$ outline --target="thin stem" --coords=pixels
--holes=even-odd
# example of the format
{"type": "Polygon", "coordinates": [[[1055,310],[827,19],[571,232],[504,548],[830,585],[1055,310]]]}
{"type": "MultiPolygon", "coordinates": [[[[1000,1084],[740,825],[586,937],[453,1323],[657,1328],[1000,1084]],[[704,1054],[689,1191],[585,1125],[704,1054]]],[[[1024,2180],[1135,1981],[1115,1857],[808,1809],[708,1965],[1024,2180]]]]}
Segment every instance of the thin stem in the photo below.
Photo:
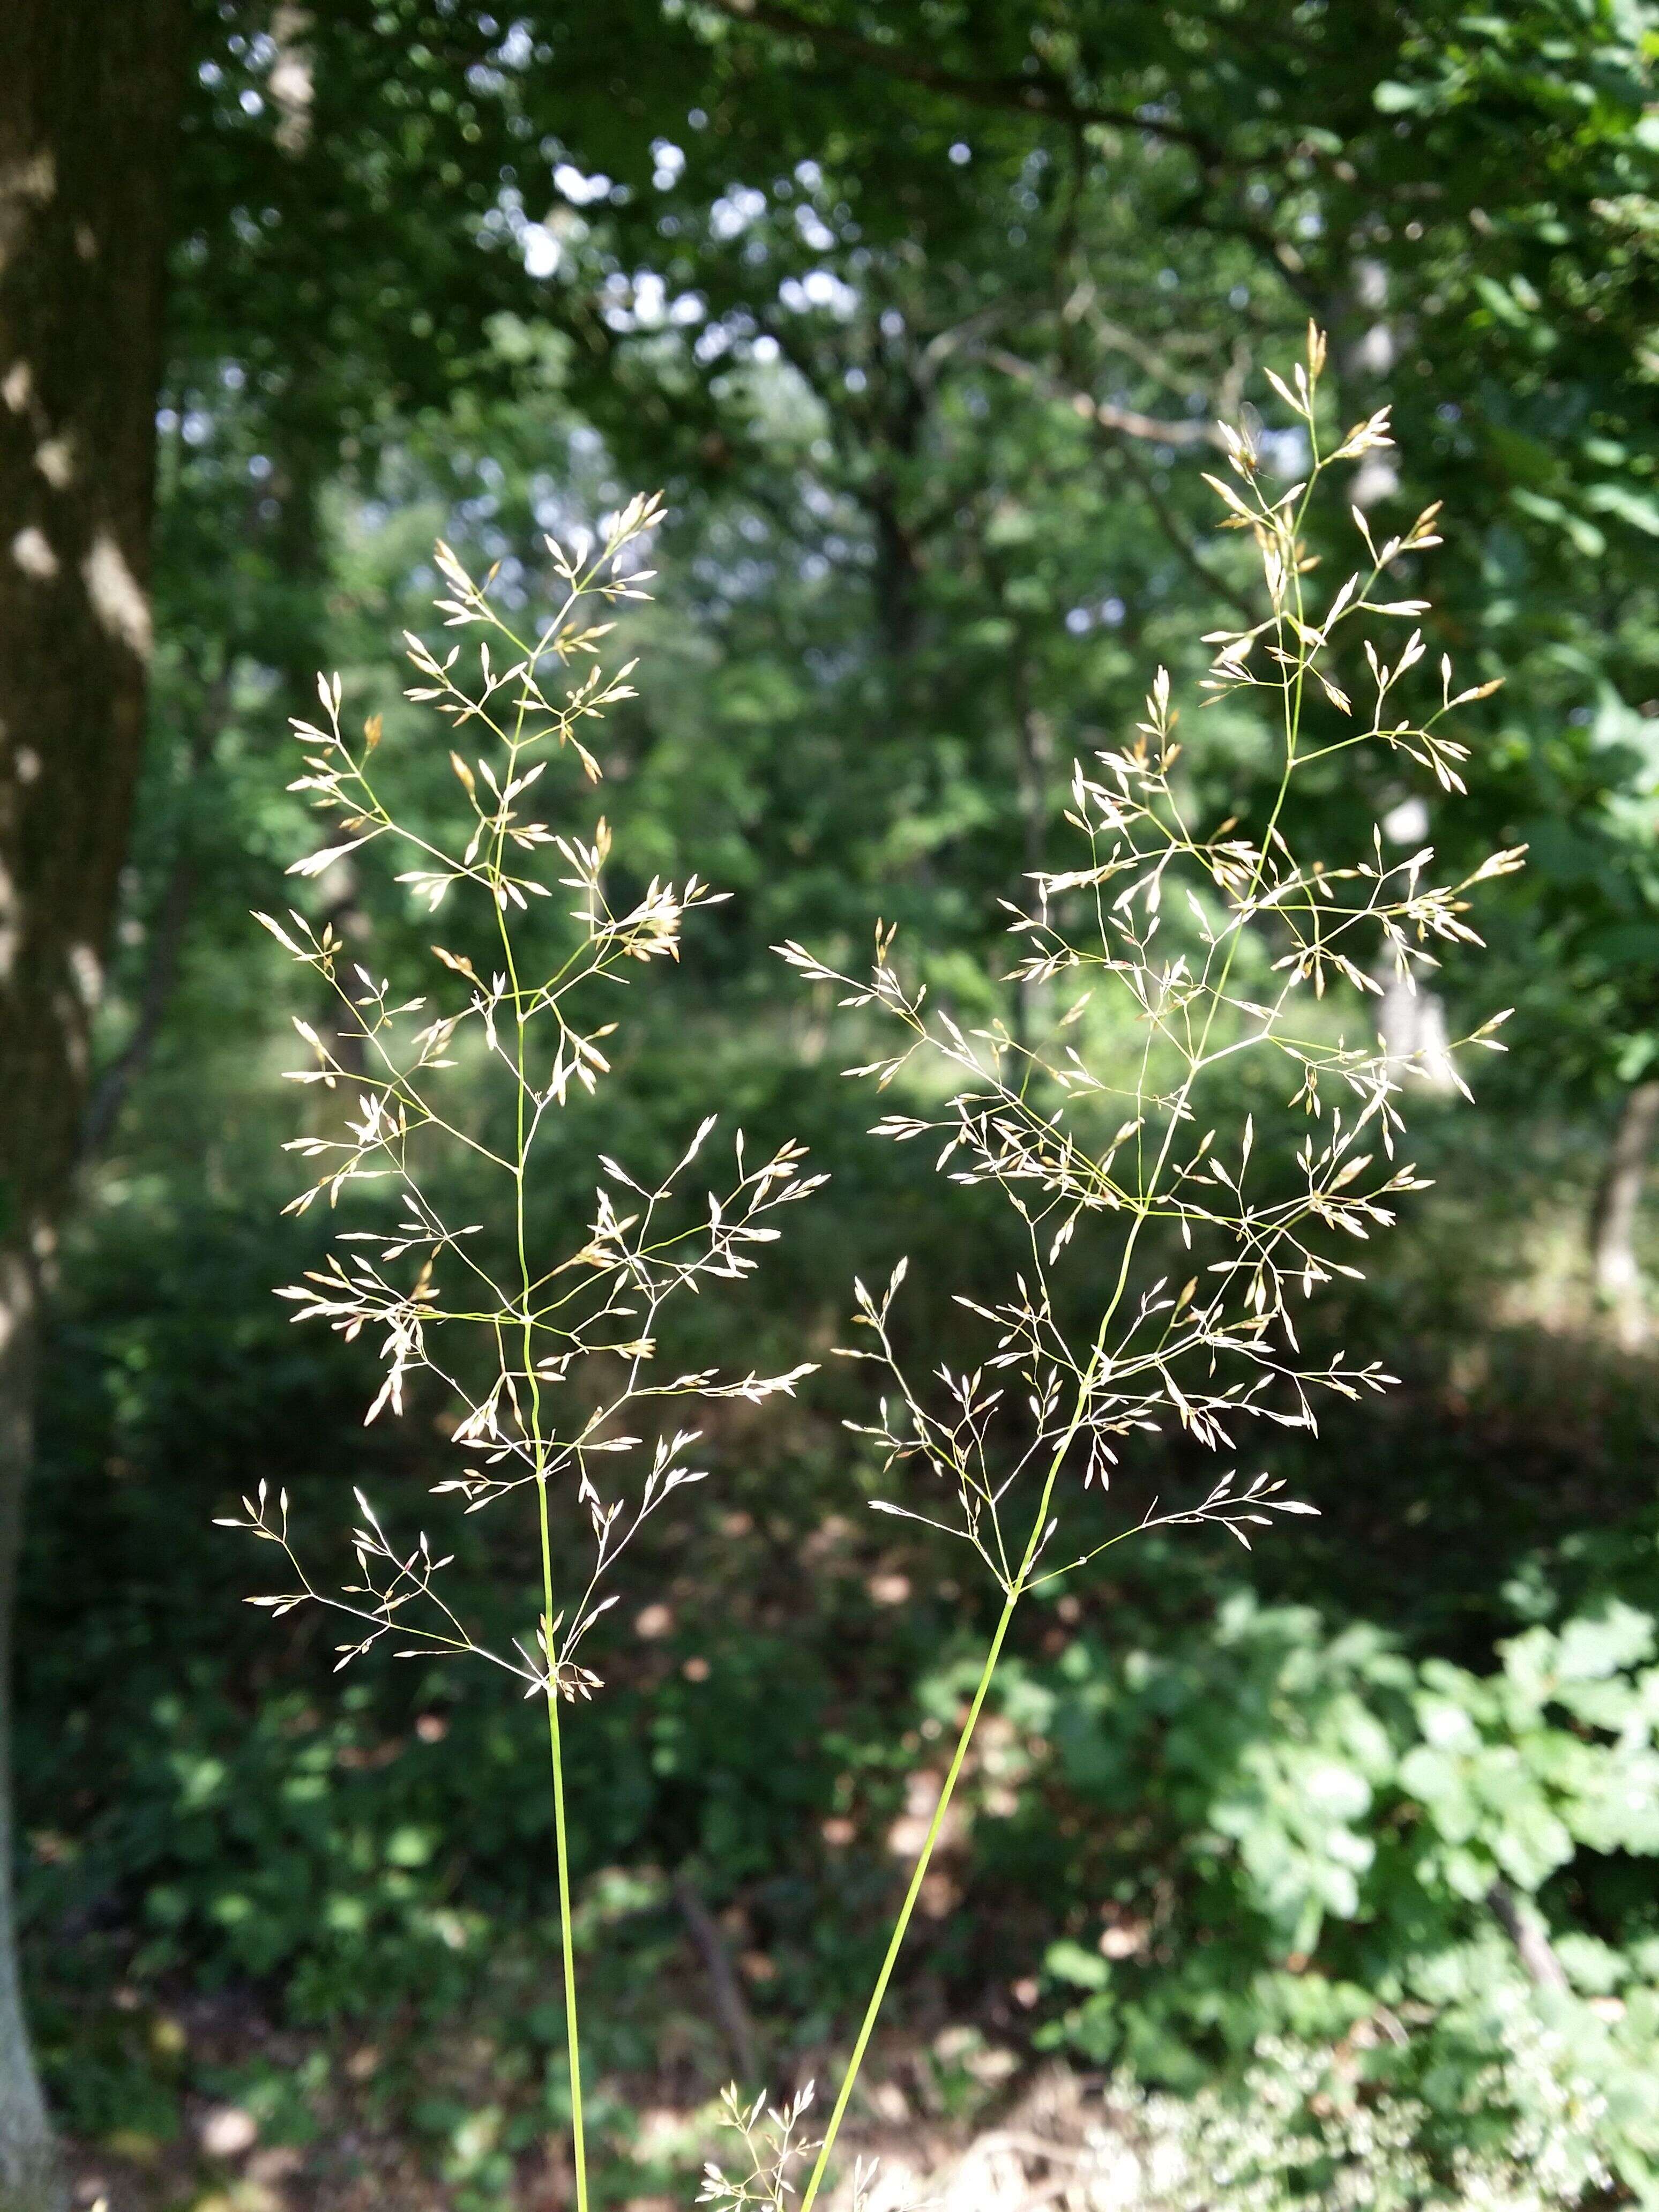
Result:
{"type": "MultiPolygon", "coordinates": [[[[575,2172],[577,2212],[587,2212],[588,2200],[570,1884],[558,1709],[559,1696],[556,1684],[550,1679],[547,1693],[568,2045],[571,2090],[573,2151],[575,2172]]],[[[543,1485],[543,1528],[545,1534],[545,1488],[543,1485]]]]}
{"type": "MultiPolygon", "coordinates": [[[[568,1849],[559,1717],[559,1668],[555,1645],[546,1443],[542,1433],[540,1387],[535,1370],[531,1303],[532,1284],[526,1209],[527,1156],[537,1123],[526,1127],[526,1012],[504,901],[497,900],[497,920],[514,1012],[516,1052],[514,1197],[524,1358],[529,1387],[543,1595],[543,1633],[567,2034],[572,2110],[572,2144],[576,2189],[576,2212],[588,2212],[588,2191],[568,1849]]],[[[508,744],[507,783],[514,776],[521,742],[526,701],[520,696],[518,718],[508,744]]],[[[506,838],[504,825],[495,832],[490,872],[500,883],[506,838]]]]}
{"type": "Polygon", "coordinates": [[[1006,1599],[923,1845],[902,1906],[802,2202],[799,2212],[809,2212],[817,2197],[878,2015],[1000,1657],[1000,1651],[1022,1589],[1017,1583],[1006,1599]]]}

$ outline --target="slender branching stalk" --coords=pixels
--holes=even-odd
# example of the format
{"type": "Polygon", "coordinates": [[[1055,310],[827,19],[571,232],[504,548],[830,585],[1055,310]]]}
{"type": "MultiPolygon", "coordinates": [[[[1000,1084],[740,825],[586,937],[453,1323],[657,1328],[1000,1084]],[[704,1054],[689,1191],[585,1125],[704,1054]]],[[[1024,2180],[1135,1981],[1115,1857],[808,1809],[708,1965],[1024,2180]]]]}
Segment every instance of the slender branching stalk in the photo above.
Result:
{"type": "Polygon", "coordinates": [[[532,1204],[532,1161],[550,1115],[605,1078],[613,987],[655,958],[678,957],[684,915],[714,897],[695,876],[680,889],[653,880],[625,911],[613,911],[605,884],[611,837],[602,817],[583,840],[525,816],[526,795],[562,750],[599,782],[592,726],[632,688],[603,663],[610,606],[647,596],[635,556],[661,516],[657,501],[635,499],[592,544],[547,543],[558,602],[544,625],[521,636],[445,546],[437,549],[447,626],[481,630],[476,678],[408,637],[418,682],[406,696],[448,720],[460,820],[453,836],[416,825],[402,797],[387,797],[381,720],[346,734],[340,678],[319,679],[322,720],[295,724],[307,761],[296,784],[347,833],[292,871],[313,878],[362,847],[384,841],[410,861],[397,879],[428,909],[470,899],[472,951],[432,946],[436,996],[404,999],[302,915],[258,917],[289,954],[339,995],[367,1069],[348,1071],[331,1039],[296,1021],[312,1060],[291,1079],[345,1095],[343,1129],[293,1141],[314,1176],[289,1211],[378,1182],[398,1201],[397,1225],[339,1230],[324,1265],[279,1294],[350,1338],[377,1329],[384,1374],[366,1418],[402,1410],[408,1381],[425,1373],[459,1415],[453,1433],[465,1471],[434,1486],[471,1513],[529,1493],[538,1555],[534,1629],[504,1650],[483,1644],[441,1592],[442,1556],[426,1536],[395,1539],[360,1490],[353,1544],[359,1580],[336,1589],[319,1585],[290,1543],[288,1499],[261,1486],[231,1521],[283,1552],[288,1586],[251,1601],[279,1615],[309,1601],[347,1623],[342,1667],[391,1637],[397,1656],[476,1656],[516,1679],[546,1706],[579,2212],[588,2200],[561,1707],[590,1698],[603,1685],[582,1654],[592,1629],[617,1598],[604,1584],[645,1522],[677,1490],[703,1477],[690,1458],[700,1431],[679,1420],[684,1402],[789,1394],[811,1367],[779,1374],[663,1371],[657,1352],[662,1310],[679,1292],[747,1275],[779,1231],[772,1217],[817,1186],[793,1142],[751,1165],[738,1132],[731,1170],[716,1191],[700,1188],[690,1174],[715,1125],[706,1118],[669,1174],[647,1183],[602,1153],[592,1222],[570,1249],[543,1249],[532,1204]],[[578,1564],[556,1542],[549,1504],[555,1486],[572,1491],[592,1530],[591,1554],[578,1564]],[[477,1221],[458,1221],[446,1197],[458,1169],[500,1197],[477,1221]],[[555,893],[543,870],[550,858],[575,905],[568,918],[534,905],[555,893]]]}
{"type": "MultiPolygon", "coordinates": [[[[1222,1453],[1246,1420],[1313,1431],[1321,1394],[1352,1399],[1391,1382],[1378,1365],[1304,1354],[1292,1306],[1356,1267],[1331,1250],[1392,1224],[1396,1197],[1425,1185],[1395,1151],[1411,1066],[1371,1038],[1380,969],[1414,990],[1441,946],[1479,944],[1463,914],[1470,885],[1520,866],[1520,851],[1498,852],[1459,883],[1431,882],[1431,848],[1389,858],[1382,830],[1340,863],[1294,853],[1285,833],[1297,778],[1358,748],[1458,794],[1467,749],[1443,727],[1453,710],[1496,687],[1454,691],[1450,661],[1442,659],[1438,703],[1418,717],[1403,702],[1426,650],[1419,623],[1428,605],[1389,580],[1437,543],[1436,507],[1380,545],[1355,507],[1363,561],[1320,605],[1305,522],[1328,471],[1389,443],[1386,409],[1322,449],[1322,337],[1310,326],[1305,362],[1274,384],[1309,457],[1304,481],[1273,490],[1254,435],[1223,428],[1233,480],[1207,479],[1260,555],[1265,615],[1248,630],[1212,633],[1212,701],[1254,691],[1270,710],[1277,765],[1261,821],[1200,826],[1166,671],[1158,671],[1133,744],[1074,765],[1066,821],[1087,849],[1074,869],[1035,874],[1029,911],[1010,907],[1020,985],[1079,985],[1045,1043],[1029,1045],[998,1025],[969,1033],[893,965],[893,933],[878,925],[872,971],[855,981],[793,942],[778,950],[809,979],[845,986],[844,1003],[897,1024],[898,1050],[849,1073],[890,1085],[920,1054],[942,1058],[959,1087],[941,1111],[888,1114],[877,1134],[943,1141],[937,1164],[961,1184],[994,1184],[1024,1225],[1021,1267],[1000,1300],[956,1299],[991,1335],[982,1363],[921,1382],[909,1374],[890,1326],[903,1261],[879,1297],[856,1285],[858,1310],[890,1390],[867,1435],[887,1469],[918,1465],[937,1485],[931,1507],[884,1501],[878,1509],[941,1529],[972,1547],[1002,1595],[1002,1608],[807,2184],[800,2212],[816,2200],[1014,1618],[1026,1595],[1142,1530],[1217,1524],[1244,1543],[1274,1516],[1313,1512],[1267,1474],[1224,1474],[1200,1498],[1147,1511],[1079,1553],[1064,1540],[1066,1497],[1109,1482],[1126,1438],[1175,1429],[1222,1453]],[[1220,1081],[1253,1061],[1280,1073],[1288,1109],[1308,1118],[1291,1163],[1217,1109],[1220,1081]],[[1192,1272],[1183,1285],[1151,1271],[1178,1240],[1192,1272]],[[1091,1283],[1107,1285],[1092,1328],[1073,1320],[1091,1283]],[[1377,644],[1397,623],[1407,632],[1392,659],[1377,644]]],[[[1500,1015],[1461,1042],[1493,1048],[1500,1015]]]]}

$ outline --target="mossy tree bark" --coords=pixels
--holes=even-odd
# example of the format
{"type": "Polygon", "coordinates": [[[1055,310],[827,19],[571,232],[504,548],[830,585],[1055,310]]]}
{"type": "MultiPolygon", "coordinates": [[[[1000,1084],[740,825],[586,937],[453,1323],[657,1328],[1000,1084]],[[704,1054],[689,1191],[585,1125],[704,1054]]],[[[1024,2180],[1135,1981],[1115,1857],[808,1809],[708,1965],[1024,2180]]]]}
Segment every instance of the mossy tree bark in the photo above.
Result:
{"type": "MultiPolygon", "coordinates": [[[[148,571],[170,179],[185,34],[185,0],[9,0],[0,9],[0,1684],[6,1684],[23,1492],[30,1464],[39,1304],[73,1169],[87,1091],[89,1028],[124,854],[143,729],[150,625],[148,571]]],[[[63,2189],[21,2008],[11,1900],[9,1687],[0,1687],[0,2207],[26,2212],[61,2203],[63,2189]]]]}

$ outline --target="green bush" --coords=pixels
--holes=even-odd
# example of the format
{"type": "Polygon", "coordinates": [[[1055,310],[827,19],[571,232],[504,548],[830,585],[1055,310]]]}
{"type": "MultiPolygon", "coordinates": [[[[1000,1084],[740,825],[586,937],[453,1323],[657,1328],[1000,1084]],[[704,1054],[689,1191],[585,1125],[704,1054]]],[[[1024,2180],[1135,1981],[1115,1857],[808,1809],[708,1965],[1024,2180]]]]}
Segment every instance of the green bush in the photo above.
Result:
{"type": "Polygon", "coordinates": [[[1053,1819],[1056,1798],[1076,1809],[1088,1839],[1066,1870],[1074,1899],[1066,1932],[1047,1952],[1048,2019],[1038,2040],[1173,2088],[1199,2090],[1222,2069],[1261,2069],[1262,2037],[1334,2052],[1371,2096],[1411,2100],[1410,2150],[1449,2185],[1459,2157],[1496,2154],[1563,2101],[1585,2146],[1645,2201],[1659,2201],[1659,1904],[1648,1861],[1659,1855],[1659,1651],[1653,1614],[1607,1595],[1555,1626],[1534,1625],[1499,1645],[1498,1670],[1484,1677],[1437,1658],[1414,1659],[1372,1625],[1332,1628],[1312,1607],[1265,1607],[1241,1590],[1206,1626],[1149,1649],[1079,1638],[1050,1666],[1023,1668],[1005,1689],[1008,1717],[1051,1748],[1030,1771],[1005,1851],[1053,1819]]]}

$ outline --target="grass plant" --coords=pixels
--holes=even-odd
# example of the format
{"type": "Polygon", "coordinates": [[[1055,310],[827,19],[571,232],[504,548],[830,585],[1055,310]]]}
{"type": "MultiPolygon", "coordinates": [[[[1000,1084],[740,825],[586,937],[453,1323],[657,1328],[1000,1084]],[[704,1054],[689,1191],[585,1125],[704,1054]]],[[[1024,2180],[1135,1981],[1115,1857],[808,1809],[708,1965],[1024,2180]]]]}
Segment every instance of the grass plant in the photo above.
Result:
{"type": "MultiPolygon", "coordinates": [[[[914,1376],[894,1322],[905,1261],[878,1295],[856,1284],[858,1317],[886,1391],[864,1433],[887,1468],[931,1479],[879,1505],[959,1538],[1000,1591],[1002,1607],[822,2138],[803,2135],[810,2095],[776,2109],[727,2095],[750,2173],[706,2170],[701,2203],[731,2208],[818,2199],[921,1891],[1020,1606],[1146,1529],[1218,1524],[1237,1536],[1311,1508],[1269,1474],[1224,1471],[1200,1498],[1152,1505],[1080,1550],[1066,1537],[1066,1498],[1108,1487],[1129,1440],[1175,1427],[1219,1454],[1255,1420],[1312,1431],[1322,1394],[1354,1399],[1389,1383],[1380,1363],[1304,1353],[1294,1316],[1423,1181],[1396,1152],[1413,1065],[1375,1037],[1375,1007],[1389,981],[1417,990],[1446,948],[1477,945],[1466,895],[1522,860],[1505,850],[1455,881],[1436,880],[1431,847],[1392,855],[1380,826],[1352,855],[1298,855],[1288,840],[1297,777],[1364,748],[1373,784],[1462,792],[1452,713],[1489,686],[1458,691],[1443,658],[1437,704],[1408,707],[1427,655],[1415,572],[1437,538],[1434,507],[1380,545],[1355,507],[1364,561],[1323,597],[1307,525],[1329,471],[1389,443],[1386,410],[1331,439],[1319,387],[1326,347],[1314,330],[1291,382],[1272,379],[1308,459],[1302,480],[1279,490],[1254,431],[1224,429],[1224,526],[1248,532],[1260,558],[1261,619],[1214,635],[1209,697],[1259,695],[1275,759],[1261,818],[1204,825],[1166,672],[1158,672],[1133,742],[1074,766],[1066,820],[1084,848],[1076,867],[1038,873],[1009,925],[1020,946],[1012,976],[1029,1007],[1066,1004],[1034,1042],[999,1024],[970,1031],[901,974],[881,924],[870,975],[848,977],[795,942],[779,948],[797,970],[899,1033],[895,1050],[848,1072],[887,1088],[933,1054],[957,1086],[942,1109],[885,1113],[877,1133],[939,1145],[938,1167],[962,1184],[994,1183],[1027,1232],[1021,1267],[1000,1297],[957,1298],[989,1341],[977,1365],[914,1376]],[[1263,1128],[1216,1107],[1222,1078],[1261,1062],[1286,1112],[1263,1128]],[[1121,1053],[1125,1008],[1139,1042],[1121,1053]]],[[[540,1249],[530,1196],[535,1150],[551,1115],[607,1074],[608,988],[679,950],[684,917],[716,896],[696,878],[611,907],[607,826],[562,833],[523,812],[531,788],[560,754],[599,781],[592,727],[630,686],[604,662],[614,604],[644,595],[637,554],[660,508],[636,499],[588,546],[548,546],[562,597],[544,626],[524,636],[442,546],[447,623],[482,631],[476,678],[411,636],[412,701],[449,720],[461,827],[441,836],[386,793],[380,723],[348,737],[339,680],[320,681],[321,721],[295,726],[307,754],[301,789],[346,832],[295,870],[315,879],[377,841],[399,847],[414,902],[471,901],[472,938],[432,949],[437,995],[398,1001],[325,921],[259,920],[343,1001],[353,1046],[296,1023],[311,1058],[295,1079],[347,1098],[344,1129],[294,1140],[313,1172],[296,1209],[373,1178],[389,1182],[403,1209],[395,1228],[341,1230],[325,1265],[281,1294],[350,1337],[378,1330],[384,1372],[367,1418],[401,1410],[409,1378],[427,1374],[456,1403],[464,1471],[440,1485],[470,1511],[527,1498],[536,1557],[533,1626],[507,1650],[486,1647],[446,1601],[428,1537],[395,1538],[360,1492],[356,1583],[333,1589],[306,1569],[289,1539],[287,1498],[259,1489],[234,1522],[283,1551],[288,1586],[253,1601],[277,1613],[316,1602],[348,1623],[342,1666],[390,1638],[398,1654],[481,1656],[544,1702],[553,1795],[578,2212],[589,2204],[561,1714],[603,1686],[586,1656],[615,1561],[667,1498],[700,1476],[680,1402],[790,1393],[807,1373],[664,1372],[657,1338],[668,1299],[752,1271],[781,1210],[816,1188],[793,1142],[750,1166],[740,1136],[719,1190],[691,1175],[715,1123],[707,1117],[668,1176],[648,1184],[601,1152],[592,1222],[574,1249],[540,1249]],[[571,1485],[592,1526],[592,1555],[574,1571],[554,1540],[548,1497],[571,1485]],[[495,1120],[453,1104],[446,1073],[480,1054],[507,1103],[495,1120]],[[501,1199],[495,1217],[463,1222],[445,1200],[441,1170],[457,1160],[501,1199]],[[549,857],[574,908],[544,927],[549,857]]],[[[1495,1048],[1498,1016],[1451,1048],[1495,1048]]]]}
{"type": "MultiPolygon", "coordinates": [[[[1030,1594],[1148,1529],[1218,1523],[1244,1544],[1275,1516],[1315,1511],[1268,1474],[1224,1473],[1200,1499],[1149,1509],[1081,1553],[1066,1549],[1064,1499],[1071,1489],[1106,1488],[1127,1439],[1177,1427],[1209,1450],[1228,1452],[1246,1422],[1314,1431],[1322,1393],[1352,1399],[1390,1383],[1379,1363],[1308,1358],[1299,1345],[1293,1308],[1355,1265],[1332,1252],[1392,1224],[1398,1197],[1425,1185],[1396,1151],[1406,1085],[1430,1073],[1376,1037],[1371,1011],[1390,978],[1415,993],[1445,948],[1480,943],[1464,913],[1474,884],[1521,866],[1520,850],[1498,851],[1461,881],[1434,883],[1430,846],[1391,859],[1380,825],[1360,853],[1340,860],[1292,851],[1284,826],[1297,777],[1360,748],[1455,795],[1467,750],[1444,726],[1455,709],[1495,686],[1455,690],[1450,659],[1441,659],[1439,702],[1420,717],[1407,706],[1429,603],[1391,580],[1438,543],[1436,507],[1378,545],[1360,508],[1351,509],[1364,559],[1321,604],[1307,523],[1329,471],[1390,444],[1386,408],[1331,441],[1319,390],[1326,341],[1313,325],[1291,383],[1268,373],[1308,463],[1301,481],[1275,489],[1255,430],[1221,428],[1231,480],[1211,477],[1228,527],[1249,533],[1260,558],[1261,617],[1244,629],[1214,633],[1208,699],[1260,694],[1277,755],[1265,817],[1206,827],[1197,817],[1167,671],[1158,672],[1133,743],[1073,765],[1066,823],[1088,849],[1077,867],[1034,875],[1029,908],[1011,908],[1017,987],[1062,987],[1071,995],[1046,1041],[1028,1044],[1001,1024],[969,1032],[894,965],[893,933],[878,923],[872,971],[854,980],[793,942],[778,950],[808,981],[844,988],[843,1005],[896,1024],[899,1049],[848,1072],[887,1088],[921,1054],[938,1055],[960,1085],[940,1112],[886,1114],[875,1133],[939,1144],[938,1167],[963,1185],[994,1184],[1029,1232],[1018,1277],[995,1301],[957,1297],[991,1340],[980,1364],[922,1380],[909,1373],[892,1328],[903,1260],[879,1296],[857,1284],[858,1311],[889,1388],[867,1436],[885,1467],[930,1475],[932,1496],[883,1501],[877,1510],[927,1522],[968,1545],[1002,1594],[1003,1604],[802,2198],[801,2212],[816,2201],[1017,1612],[1030,1594]],[[1213,1078],[1249,1060],[1276,1066],[1286,1108],[1308,1123],[1290,1161],[1263,1159],[1251,1115],[1233,1128],[1208,1118],[1213,1078]],[[1087,1018],[1115,995],[1140,1035],[1129,1065],[1089,1054],[1087,1018]],[[1078,1276],[1109,1285],[1092,1328],[1078,1328],[1078,1276]],[[1149,1233],[1189,1278],[1145,1271],[1149,1233]],[[1389,627],[1407,632],[1389,659],[1389,627]]],[[[1495,1047],[1500,1014],[1452,1048],[1495,1047]]]]}
{"type": "Polygon", "coordinates": [[[349,737],[339,679],[319,679],[322,720],[296,723],[307,770],[294,786],[346,830],[292,871],[316,879],[368,844],[386,841],[410,861],[398,878],[429,912],[465,897],[473,951],[431,946],[438,997],[403,1000],[348,951],[331,923],[257,918],[338,997],[347,1027],[340,1037],[295,1020],[311,1060],[292,1079],[346,1096],[344,1129],[292,1140],[313,1175],[290,1212],[368,1182],[388,1183],[403,1212],[395,1228],[342,1228],[325,1265],[278,1294],[348,1336],[378,1329],[384,1375],[366,1417],[402,1412],[409,1378],[428,1374],[459,1414],[452,1431],[465,1471],[437,1485],[471,1513],[528,1496],[535,1534],[534,1626],[505,1650],[481,1641],[439,1587],[447,1559],[427,1536],[395,1537],[361,1490],[352,1543],[360,1581],[333,1589],[312,1575],[290,1541],[288,1498],[261,1486],[231,1521],[283,1551],[291,1581],[252,1601],[279,1616],[306,1602],[324,1606],[348,1624],[341,1668],[390,1638],[399,1657],[474,1656],[502,1669],[545,1705],[554,1820],[578,2212],[589,2203],[561,1708],[591,1699],[603,1684],[583,1655],[592,1630],[616,1600],[605,1580],[648,1518],[706,1471],[691,1463],[700,1432],[678,1417],[689,1404],[792,1392],[811,1367],[779,1374],[663,1371],[657,1334],[666,1302],[715,1280],[742,1279],[780,1233],[773,1217],[817,1187],[793,1142],[751,1164],[740,1131],[720,1188],[696,1188],[691,1174],[716,1124],[707,1115],[669,1174],[648,1187],[601,1152],[592,1221],[574,1249],[538,1249],[529,1199],[536,1151],[553,1115],[606,1077],[613,988],[655,960],[678,957],[684,915],[719,896],[695,877],[678,889],[653,879],[624,911],[613,911],[605,884],[611,837],[602,817],[583,839],[526,815],[526,796],[560,753],[574,754],[589,786],[602,779],[592,726],[631,691],[629,665],[607,671],[608,610],[646,595],[638,547],[660,518],[657,501],[635,498],[591,544],[546,542],[561,598],[544,625],[522,636],[445,546],[437,548],[447,626],[481,631],[474,679],[410,635],[411,701],[447,718],[456,743],[448,757],[463,805],[455,835],[429,831],[398,796],[378,716],[349,737]],[[549,1491],[573,1486],[592,1534],[586,1563],[567,1559],[554,1541],[549,1491]],[[457,1220],[443,1183],[459,1158],[499,1201],[495,1222],[457,1220]],[[477,1047],[506,1112],[480,1122],[471,1084],[453,1106],[444,1079],[477,1047]],[[564,927],[543,928],[532,904],[574,893],[564,927]]]}

